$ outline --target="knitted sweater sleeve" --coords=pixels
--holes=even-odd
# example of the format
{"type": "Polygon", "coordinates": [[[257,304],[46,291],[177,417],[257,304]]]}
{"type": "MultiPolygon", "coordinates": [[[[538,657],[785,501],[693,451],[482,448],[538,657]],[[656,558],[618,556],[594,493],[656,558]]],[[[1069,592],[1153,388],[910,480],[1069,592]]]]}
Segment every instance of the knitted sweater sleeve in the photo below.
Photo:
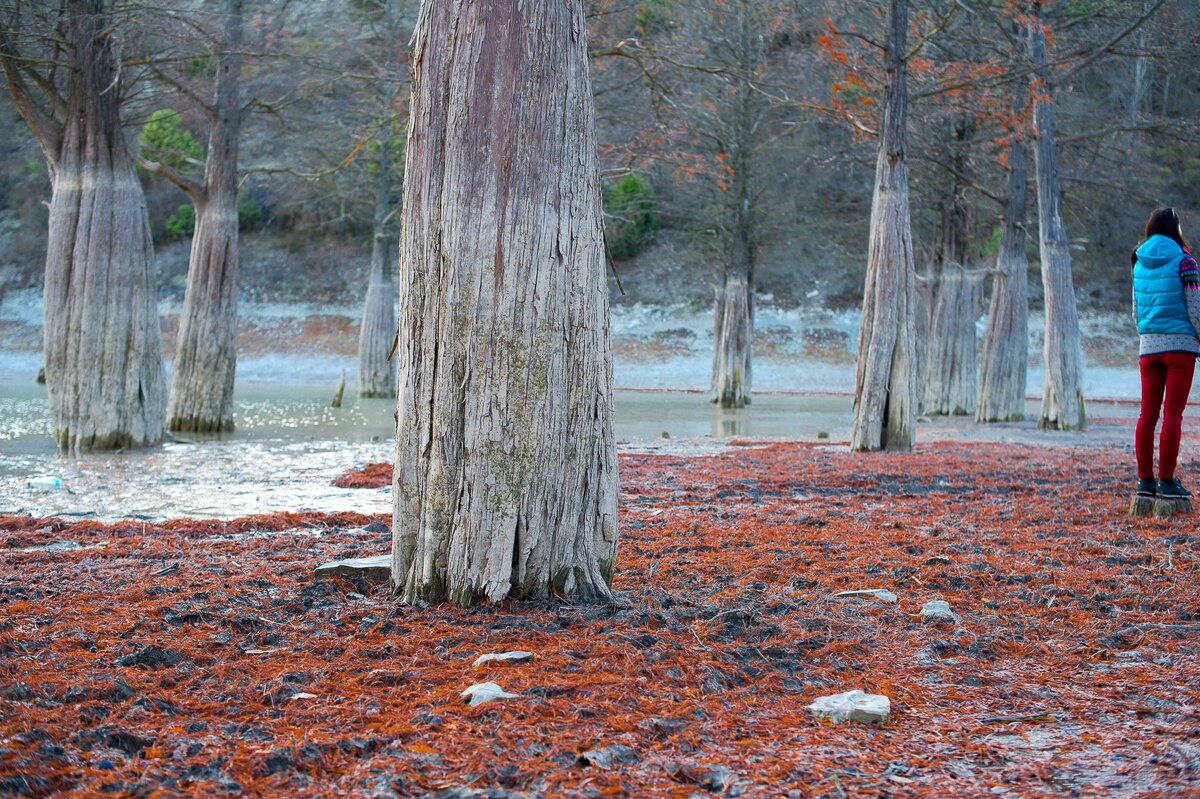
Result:
{"type": "Polygon", "coordinates": [[[1185,298],[1189,319],[1196,330],[1200,332],[1200,271],[1195,260],[1189,255],[1185,255],[1179,265],[1180,278],[1183,285],[1185,298]]]}

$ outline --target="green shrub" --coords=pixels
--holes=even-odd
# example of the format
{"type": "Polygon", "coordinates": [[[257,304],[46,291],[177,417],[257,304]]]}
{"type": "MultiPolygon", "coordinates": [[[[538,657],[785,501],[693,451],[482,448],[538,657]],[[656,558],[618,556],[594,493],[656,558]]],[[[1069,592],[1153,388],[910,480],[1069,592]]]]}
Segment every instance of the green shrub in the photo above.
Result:
{"type": "Polygon", "coordinates": [[[669,27],[672,22],[673,0],[645,0],[637,6],[635,14],[635,22],[643,33],[652,33],[669,27]]]}
{"type": "Polygon", "coordinates": [[[200,167],[198,163],[203,157],[203,148],[190,132],[184,127],[180,114],[172,109],[161,109],[152,113],[149,119],[143,127],[139,139],[139,147],[142,157],[149,161],[162,163],[173,169],[186,172],[197,172],[200,167]]]}
{"type": "Polygon", "coordinates": [[[196,219],[193,206],[189,203],[180,205],[175,213],[166,219],[164,226],[166,235],[169,239],[180,239],[194,234],[196,219]]]}
{"type": "Polygon", "coordinates": [[[661,225],[655,209],[655,200],[653,190],[646,178],[636,174],[629,174],[613,184],[604,184],[603,189],[603,198],[606,226],[606,236],[611,256],[617,260],[626,260],[637,255],[652,243],[661,225]]]}

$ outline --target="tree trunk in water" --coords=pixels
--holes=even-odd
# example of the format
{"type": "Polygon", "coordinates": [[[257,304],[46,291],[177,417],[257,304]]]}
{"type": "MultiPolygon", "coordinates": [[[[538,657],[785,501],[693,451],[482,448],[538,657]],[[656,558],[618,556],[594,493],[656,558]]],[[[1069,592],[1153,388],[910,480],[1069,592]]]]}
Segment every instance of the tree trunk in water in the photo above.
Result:
{"type": "Polygon", "coordinates": [[[145,199],[122,134],[119,118],[120,86],[112,52],[109,11],[104,0],[80,0],[67,5],[64,36],[71,68],[66,87],[65,122],[59,127],[46,116],[31,120],[27,92],[6,63],[6,72],[20,108],[44,146],[52,182],[44,295],[44,349],[46,382],[53,430],[59,449],[73,452],[154,445],[162,439],[165,417],[165,379],[157,305],[156,273],[145,199]]]}
{"type": "Polygon", "coordinates": [[[413,42],[413,85],[401,233],[398,429],[394,485],[393,586],[406,601],[466,604],[516,597],[568,596],[585,599],[609,598],[617,538],[617,468],[611,418],[611,357],[600,194],[584,14],[581,0],[455,0],[423,3],[413,42]]]}
{"type": "Polygon", "coordinates": [[[358,351],[357,393],[361,397],[396,397],[396,375],[394,362],[388,358],[397,330],[395,307],[396,294],[391,276],[390,255],[392,251],[391,243],[383,234],[382,225],[378,223],[372,249],[371,268],[361,324],[358,351]]]}
{"type": "Polygon", "coordinates": [[[888,81],[872,208],[866,282],[856,373],[856,393],[850,449],[858,451],[885,449],[907,450],[912,448],[915,426],[916,390],[913,365],[915,292],[906,154],[906,77],[905,46],[907,27],[907,0],[891,0],[887,54],[888,81]]]}
{"type": "Polygon", "coordinates": [[[762,57],[758,50],[760,39],[753,27],[753,20],[747,2],[735,6],[735,56],[739,69],[737,78],[730,88],[737,93],[732,124],[731,187],[726,196],[730,243],[714,310],[712,401],[722,408],[740,408],[751,403],[754,275],[756,261],[755,220],[751,194],[751,152],[753,148],[755,117],[754,99],[759,90],[748,80],[762,57]]]}
{"type": "Polygon", "coordinates": [[[934,297],[930,311],[925,366],[923,413],[935,415],[972,415],[975,410],[978,372],[977,365],[976,318],[980,305],[982,276],[966,271],[968,223],[964,181],[959,176],[967,171],[967,144],[976,127],[970,114],[962,114],[944,128],[948,159],[955,171],[941,209],[941,241],[937,256],[936,280],[933,285],[934,297]]]}
{"type": "Polygon", "coordinates": [[[714,348],[712,401],[723,408],[740,408],[750,403],[752,326],[750,312],[750,292],[745,275],[726,272],[724,289],[718,296],[714,313],[714,348]]]}
{"type": "MultiPolygon", "coordinates": [[[[394,249],[385,229],[390,215],[391,175],[390,140],[386,133],[391,125],[384,125],[378,155],[375,206],[373,220],[373,242],[369,280],[364,304],[358,349],[357,394],[362,397],[388,398],[396,396],[396,379],[395,362],[389,359],[397,331],[394,287],[392,278],[394,249]]],[[[385,5],[387,35],[393,39],[388,48],[387,64],[389,69],[394,69],[395,53],[398,49],[394,40],[398,36],[395,3],[390,0],[385,5]]],[[[385,106],[391,113],[395,95],[392,81],[386,81],[385,106]]]]}
{"type": "MultiPolygon", "coordinates": [[[[1026,155],[1024,143],[1014,138],[1009,156],[1008,179],[1000,245],[997,257],[986,331],[981,354],[981,373],[976,418],[980,422],[1020,421],[1024,419],[1028,352],[1028,263],[1025,250],[1026,238],[1024,223],[1026,211],[1026,155]]],[[[1024,97],[1019,94],[1014,100],[1014,110],[1024,106],[1024,97]]]]}
{"type": "Polygon", "coordinates": [[[976,315],[980,304],[982,275],[970,273],[957,262],[948,262],[942,266],[929,334],[929,347],[926,364],[927,376],[925,387],[924,412],[933,415],[972,415],[975,410],[978,374],[977,359],[976,315]]]}
{"type": "Polygon", "coordinates": [[[200,432],[225,432],[233,430],[233,395],[236,364],[238,241],[238,142],[240,126],[240,91],[242,0],[226,0],[222,51],[218,57],[214,112],[206,159],[203,194],[194,198],[196,225],[189,262],[187,286],[179,325],[168,409],[168,428],[175,431],[200,432]]]}
{"type": "Polygon", "coordinates": [[[1035,4],[1038,13],[1028,28],[1029,47],[1035,70],[1034,100],[1035,162],[1038,208],[1040,254],[1045,308],[1045,328],[1043,354],[1045,377],[1042,407],[1037,427],[1043,429],[1073,430],[1086,428],[1086,415],[1082,387],[1082,354],[1068,238],[1063,225],[1053,111],[1054,107],[1047,63],[1043,11],[1040,4],[1035,4]]]}

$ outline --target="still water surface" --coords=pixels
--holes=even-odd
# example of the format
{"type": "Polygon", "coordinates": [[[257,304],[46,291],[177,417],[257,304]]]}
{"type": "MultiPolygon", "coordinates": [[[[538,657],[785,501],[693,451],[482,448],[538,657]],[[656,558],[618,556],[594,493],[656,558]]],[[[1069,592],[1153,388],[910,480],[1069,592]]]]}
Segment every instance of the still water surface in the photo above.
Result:
{"type": "MultiPolygon", "coordinates": [[[[390,490],[336,489],[330,481],[350,469],[393,458],[393,401],[347,398],[344,408],[331,408],[328,388],[247,383],[238,385],[235,416],[238,430],[232,436],[170,443],[145,451],[72,457],[58,455],[51,441],[44,388],[33,385],[0,385],[0,512],[46,515],[70,514],[99,519],[134,518],[156,519],[186,516],[226,518],[284,510],[390,512],[390,490]],[[60,478],[63,488],[46,488],[47,478],[60,478]]],[[[728,438],[815,440],[824,433],[834,442],[850,437],[851,397],[828,395],[760,395],[749,408],[722,412],[696,392],[616,392],[615,431],[622,450],[693,452],[718,452],[728,438]]]]}

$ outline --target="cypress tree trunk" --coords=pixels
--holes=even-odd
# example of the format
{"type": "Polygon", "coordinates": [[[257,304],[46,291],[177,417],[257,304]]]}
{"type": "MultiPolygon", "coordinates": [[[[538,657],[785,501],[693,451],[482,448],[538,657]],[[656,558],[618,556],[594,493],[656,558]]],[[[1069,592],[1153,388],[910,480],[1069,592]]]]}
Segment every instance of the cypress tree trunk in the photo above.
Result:
{"type": "Polygon", "coordinates": [[[970,273],[959,263],[951,261],[943,265],[931,322],[924,404],[924,412],[933,415],[972,415],[975,411],[978,378],[976,316],[980,304],[982,273],[970,273]]]}
{"type": "Polygon", "coordinates": [[[750,403],[752,326],[750,310],[750,291],[746,275],[730,270],[725,273],[724,287],[717,297],[714,313],[714,348],[712,401],[723,408],[740,408],[750,403]]]}
{"type": "Polygon", "coordinates": [[[732,185],[727,193],[726,209],[731,241],[714,310],[712,401],[722,408],[740,408],[751,403],[754,275],[756,261],[755,220],[750,189],[750,174],[756,112],[756,89],[748,78],[762,61],[761,40],[754,30],[753,15],[745,2],[739,2],[734,9],[736,30],[732,39],[739,74],[733,84],[736,94],[731,125],[732,185]]]}
{"type": "Polygon", "coordinates": [[[1086,429],[1086,414],[1082,389],[1082,353],[1068,238],[1062,221],[1061,194],[1058,174],[1054,119],[1053,87],[1049,80],[1042,3],[1035,0],[1035,16],[1028,30],[1029,48],[1035,71],[1034,105],[1034,125],[1036,138],[1034,148],[1038,209],[1040,254],[1045,308],[1045,329],[1043,353],[1045,376],[1042,407],[1038,423],[1040,429],[1074,430],[1086,429]]]}
{"type": "MultiPolygon", "coordinates": [[[[394,252],[392,240],[387,234],[387,224],[390,216],[391,176],[390,141],[385,132],[381,138],[377,162],[376,194],[373,221],[373,241],[369,279],[364,304],[358,349],[357,394],[362,397],[396,397],[396,378],[395,363],[388,358],[397,330],[395,307],[395,291],[392,277],[394,252]]],[[[398,35],[394,0],[385,3],[385,22],[388,36],[392,37],[387,56],[388,68],[394,68],[394,53],[399,49],[394,40],[398,35]]],[[[386,81],[385,106],[390,112],[393,107],[395,94],[392,81],[386,81]]],[[[391,125],[385,125],[383,131],[389,130],[391,125]]]]}
{"type": "Polygon", "coordinates": [[[165,387],[152,242],[144,196],[123,137],[119,120],[120,82],[114,62],[110,12],[105,0],[73,0],[65,5],[62,29],[67,74],[61,121],[37,106],[12,60],[12,42],[5,42],[2,62],[18,108],[43,146],[52,182],[44,292],[44,344],[45,372],[53,432],[60,449],[73,452],[154,445],[162,439],[165,416],[165,387]]]}
{"type": "Polygon", "coordinates": [[[218,58],[213,120],[209,138],[203,188],[192,196],[195,208],[196,226],[189,262],[187,286],[179,326],[168,409],[168,427],[174,431],[221,432],[233,430],[233,394],[236,364],[238,241],[238,142],[240,127],[240,83],[242,24],[242,0],[226,0],[222,48],[218,58]]]}
{"type": "MultiPolygon", "coordinates": [[[[1000,246],[997,257],[987,324],[981,355],[981,373],[976,418],[980,422],[1023,421],[1028,357],[1028,263],[1025,250],[1026,234],[1024,223],[1026,211],[1026,155],[1024,142],[1014,138],[1009,155],[1008,174],[1000,246]]],[[[1015,93],[1013,101],[1014,110],[1019,111],[1024,105],[1023,93],[1015,93]]]]}
{"type": "Polygon", "coordinates": [[[362,397],[386,398],[396,396],[396,374],[394,362],[388,358],[397,329],[395,306],[396,293],[391,275],[390,255],[392,251],[391,243],[383,233],[382,224],[377,224],[372,250],[371,266],[361,325],[358,352],[357,394],[362,397]]]}
{"type": "Polygon", "coordinates": [[[956,172],[943,203],[941,216],[942,236],[938,253],[934,300],[931,308],[925,371],[923,412],[935,415],[971,415],[975,412],[978,372],[977,365],[976,318],[980,304],[982,275],[966,270],[968,223],[963,181],[958,176],[966,172],[966,144],[974,130],[974,120],[964,114],[945,128],[949,160],[956,172]]]}
{"type": "Polygon", "coordinates": [[[917,398],[913,359],[915,296],[906,153],[906,76],[905,45],[907,29],[907,0],[891,0],[886,58],[888,78],[869,234],[868,262],[856,373],[856,390],[851,442],[851,450],[909,450],[913,444],[917,398]]]}
{"type": "Polygon", "coordinates": [[[593,106],[582,0],[447,0],[423,3],[413,41],[411,122],[407,149],[401,236],[399,386],[392,571],[394,589],[409,603],[449,601],[462,605],[503,598],[560,595],[592,600],[609,597],[616,549],[616,461],[611,419],[611,352],[593,106]]]}

